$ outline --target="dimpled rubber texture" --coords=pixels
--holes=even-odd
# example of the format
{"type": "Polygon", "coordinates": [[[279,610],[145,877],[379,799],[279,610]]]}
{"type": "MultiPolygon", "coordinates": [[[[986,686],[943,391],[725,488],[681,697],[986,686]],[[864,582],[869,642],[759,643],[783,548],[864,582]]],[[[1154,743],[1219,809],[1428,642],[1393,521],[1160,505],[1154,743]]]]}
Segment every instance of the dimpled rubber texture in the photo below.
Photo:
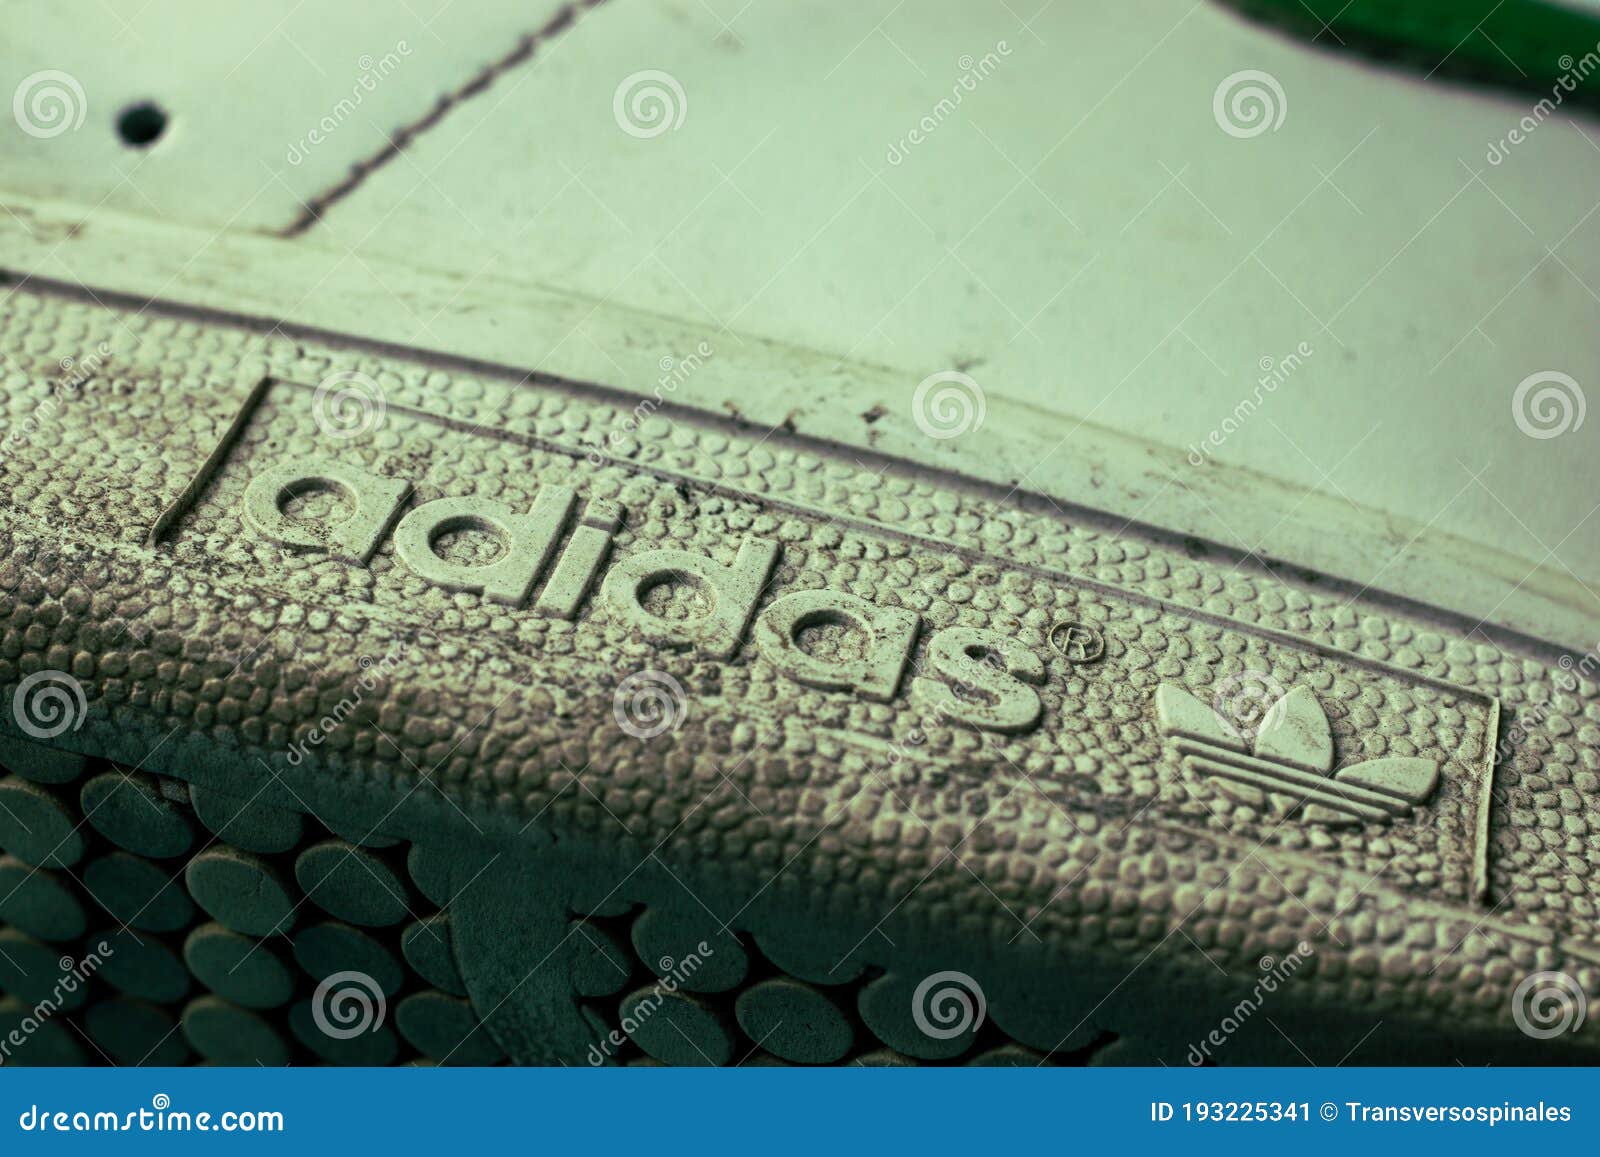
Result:
{"type": "MultiPolygon", "coordinates": [[[[1536,1041],[1513,1023],[1512,992],[1529,973],[1560,969],[1594,992],[1600,688],[1547,647],[1289,571],[1271,572],[1175,536],[814,443],[567,383],[234,320],[30,284],[0,304],[8,428],[28,431],[0,459],[0,695],[43,671],[66,673],[84,692],[82,716],[49,743],[187,783],[203,817],[209,792],[307,820],[292,844],[264,854],[199,837],[167,861],[184,894],[160,899],[168,938],[208,919],[266,942],[289,969],[308,888],[342,896],[332,915],[357,929],[319,959],[408,960],[389,1007],[395,1058],[446,1054],[469,1031],[473,1061],[680,1061],[1033,1058],[1182,1061],[1279,959],[1300,959],[1265,1015],[1232,1025],[1216,1061],[1590,1060],[1595,1027],[1536,1041]],[[752,623],[733,624],[730,646],[691,637],[707,592],[681,573],[624,603],[595,578],[570,619],[511,602],[422,579],[397,556],[392,525],[374,523],[370,553],[353,557],[317,488],[285,491],[284,521],[322,534],[296,545],[247,517],[251,481],[297,468],[408,482],[407,510],[446,497],[528,512],[544,487],[574,490],[578,522],[620,507],[603,571],[655,550],[700,555],[731,574],[746,545],[773,543],[771,574],[749,587],[752,623]],[[1223,764],[1317,779],[1324,812],[1210,773],[1188,751],[1178,691],[1208,704],[1250,673],[1298,702],[1288,740],[1211,746],[1223,764]],[[1007,659],[1037,703],[1000,727],[973,727],[934,712],[940,634],[958,629],[1006,637],[1038,660],[1007,659]],[[638,1015],[662,939],[739,978],[711,993],[668,993],[693,1054],[638,1015]],[[947,973],[983,994],[973,1034],[931,1035],[915,1001],[947,973]],[[761,641],[781,600],[807,590],[856,609],[796,622],[795,656],[761,641]],[[383,407],[341,427],[325,383],[354,375],[375,387],[383,407]],[[861,623],[914,620],[909,655],[862,649],[861,623]],[[671,694],[641,729],[628,679],[644,673],[671,694]],[[1337,808],[1363,790],[1393,814],[1354,823],[1337,808]],[[448,956],[420,942],[438,921],[422,895],[449,914],[448,956]],[[634,947],[634,961],[597,960],[591,938],[634,947]],[[413,991],[450,975],[464,994],[413,991]],[[673,935],[639,932],[656,912],[673,935]],[[59,379],[94,353],[92,372],[59,379]],[[626,1045],[602,1047],[628,1021],[626,1045]]],[[[198,995],[181,1017],[189,1044],[246,1039],[224,997],[198,995]]],[[[444,559],[494,561],[469,519],[432,540],[444,559]]],[[[147,855],[101,848],[96,827],[78,857],[126,856],[106,878],[134,890],[147,855]]],[[[287,1017],[250,1013],[289,1052],[303,1046],[287,1017]]],[[[175,848],[179,825],[142,829],[131,842],[175,848]]],[[[68,895],[67,865],[22,873],[68,895]]]]}

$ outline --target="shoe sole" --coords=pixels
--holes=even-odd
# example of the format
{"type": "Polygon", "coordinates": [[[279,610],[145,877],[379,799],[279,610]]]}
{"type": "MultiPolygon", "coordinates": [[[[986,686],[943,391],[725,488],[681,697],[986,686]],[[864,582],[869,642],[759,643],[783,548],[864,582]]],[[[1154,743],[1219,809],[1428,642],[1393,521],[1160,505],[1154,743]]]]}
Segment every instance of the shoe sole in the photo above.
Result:
{"type": "Polygon", "coordinates": [[[1597,1037],[1581,1006],[1600,978],[1593,924],[1597,687],[1590,667],[1535,641],[1311,574],[1264,567],[1165,529],[1113,521],[1016,491],[673,405],[671,384],[648,397],[225,315],[33,282],[0,305],[5,355],[29,380],[10,394],[0,585],[4,872],[0,908],[13,967],[0,1030],[19,1029],[46,997],[60,1004],[6,1058],[66,1061],[670,1063],[1242,1063],[1593,1060],[1597,1037]],[[95,959],[70,1001],[56,990],[95,959]]]}

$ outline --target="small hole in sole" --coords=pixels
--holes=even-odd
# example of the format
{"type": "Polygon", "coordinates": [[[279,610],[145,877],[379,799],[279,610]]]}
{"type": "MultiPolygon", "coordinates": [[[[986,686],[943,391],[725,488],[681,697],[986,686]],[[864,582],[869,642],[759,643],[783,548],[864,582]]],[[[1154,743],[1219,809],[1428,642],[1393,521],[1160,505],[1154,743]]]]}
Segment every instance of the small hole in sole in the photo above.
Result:
{"type": "Polygon", "coordinates": [[[166,112],[155,103],[142,102],[128,107],[118,115],[116,126],[118,134],[123,143],[131,147],[144,148],[154,143],[165,131],[168,119],[166,112]]]}

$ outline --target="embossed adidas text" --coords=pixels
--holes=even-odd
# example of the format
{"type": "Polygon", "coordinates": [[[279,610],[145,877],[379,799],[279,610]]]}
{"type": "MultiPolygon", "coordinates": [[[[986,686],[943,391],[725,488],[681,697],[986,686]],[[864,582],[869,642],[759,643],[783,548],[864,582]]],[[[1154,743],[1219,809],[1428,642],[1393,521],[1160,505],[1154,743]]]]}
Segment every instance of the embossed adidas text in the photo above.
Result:
{"type": "MultiPolygon", "coordinates": [[[[388,536],[398,559],[417,577],[446,590],[476,594],[493,603],[522,609],[543,577],[533,614],[563,619],[575,619],[600,576],[625,513],[620,505],[600,500],[587,503],[573,525],[578,498],[570,487],[542,486],[528,513],[482,497],[447,497],[409,506],[410,484],[331,459],[284,463],[254,476],[244,494],[242,518],[261,538],[292,549],[319,552],[364,567],[388,536]],[[500,555],[488,563],[447,559],[436,547],[447,536],[464,531],[484,532],[500,541],[500,555]],[[339,517],[292,517],[286,510],[298,500],[328,492],[338,493],[350,508],[339,517]]],[[[731,659],[751,633],[762,655],[796,684],[886,702],[896,696],[923,622],[909,610],[879,606],[844,591],[810,590],[788,593],[754,614],[782,551],[778,542],[754,536],[745,538],[731,567],[690,551],[661,549],[634,553],[611,565],[600,585],[601,597],[646,640],[665,647],[696,650],[714,659],[731,659]],[[831,627],[852,631],[867,641],[857,659],[819,658],[803,646],[805,631],[831,627]],[[668,586],[686,586],[701,596],[702,614],[668,618],[650,607],[651,593],[668,586]]],[[[951,626],[930,638],[925,674],[911,680],[911,695],[945,721],[1003,733],[1025,732],[1038,724],[1043,704],[1033,688],[1045,678],[1045,661],[1001,632],[951,626]]],[[[1090,639],[1103,648],[1092,629],[1076,624],[1078,655],[1090,639]]]]}

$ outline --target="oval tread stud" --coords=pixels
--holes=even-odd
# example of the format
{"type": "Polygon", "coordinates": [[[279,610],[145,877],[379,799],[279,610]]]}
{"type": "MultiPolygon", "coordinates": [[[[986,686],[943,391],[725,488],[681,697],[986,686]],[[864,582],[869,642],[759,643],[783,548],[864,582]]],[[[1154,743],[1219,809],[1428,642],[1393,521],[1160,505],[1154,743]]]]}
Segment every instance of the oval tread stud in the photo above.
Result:
{"type": "Polygon", "coordinates": [[[149,1002],[125,997],[114,997],[96,1001],[83,1013],[84,1031],[97,1047],[119,1066],[170,1066],[182,1064],[190,1057],[189,1048],[182,1034],[176,1030],[176,1020],[167,1010],[149,1002]]]}
{"type": "Polygon", "coordinates": [[[631,981],[635,957],[630,945],[617,933],[602,925],[581,919],[572,921],[570,927],[572,934],[569,942],[574,946],[571,975],[575,993],[585,997],[605,997],[621,992],[631,981]]]}
{"type": "Polygon", "coordinates": [[[18,738],[0,736],[0,767],[33,782],[43,784],[67,784],[73,782],[86,771],[89,763],[89,757],[18,738]]]}
{"type": "Polygon", "coordinates": [[[193,846],[194,826],[185,811],[163,795],[152,777],[113,770],[94,776],[81,789],[80,800],[85,818],[99,832],[119,847],[143,856],[158,859],[179,856],[193,846]]]}
{"type": "Polygon", "coordinates": [[[613,918],[627,915],[634,908],[634,902],[619,894],[617,888],[605,879],[593,880],[585,876],[572,880],[572,892],[568,903],[573,912],[595,918],[613,918]]]}
{"type": "Polygon", "coordinates": [[[329,829],[337,837],[353,845],[374,850],[386,849],[397,846],[402,842],[399,837],[391,836],[372,828],[370,824],[357,823],[338,827],[328,824],[329,829]]]}
{"type": "Polygon", "coordinates": [[[0,996],[0,1039],[8,1042],[7,1065],[30,1066],[79,1066],[89,1063],[90,1059],[80,1040],[63,1022],[51,1019],[40,1022],[34,1016],[34,1008],[11,996],[0,996]],[[9,1043],[12,1033],[16,1033],[23,1043],[12,1047],[9,1043]]]}
{"type": "Polygon", "coordinates": [[[48,1004],[62,1011],[74,1011],[82,1007],[87,997],[87,975],[92,975],[97,965],[91,962],[87,974],[80,971],[77,960],[63,952],[62,947],[49,945],[13,928],[0,929],[0,990],[31,1005],[48,1004]]]}
{"type": "Polygon", "coordinates": [[[296,933],[293,942],[294,957],[301,967],[316,983],[340,972],[359,972],[370,978],[386,996],[393,996],[405,982],[405,969],[394,952],[367,931],[342,923],[329,921],[307,927],[296,933]]]}
{"type": "Polygon", "coordinates": [[[0,781],[0,849],[32,866],[51,868],[71,867],[82,858],[86,845],[79,823],[70,808],[50,790],[14,775],[0,781]]]}
{"type": "Polygon", "coordinates": [[[230,848],[213,847],[199,854],[187,866],[185,877],[190,894],[212,918],[235,931],[262,937],[288,931],[294,923],[296,902],[292,887],[277,870],[255,855],[230,848]]]}
{"type": "Polygon", "coordinates": [[[1046,1055],[1020,1044],[1012,1042],[985,1050],[965,1063],[971,1067],[1055,1067],[1046,1055]]]}
{"type": "Polygon", "coordinates": [[[671,975],[680,987],[688,991],[713,993],[731,990],[744,981],[749,969],[749,957],[744,947],[733,934],[720,931],[710,913],[656,907],[646,909],[632,922],[631,937],[635,950],[648,969],[664,979],[671,975]]]}
{"type": "Polygon", "coordinates": [[[188,995],[191,982],[189,970],[179,955],[159,939],[150,934],[138,935],[130,929],[108,929],[94,939],[91,948],[100,958],[97,975],[125,995],[159,1004],[175,1004],[188,995]],[[106,952],[99,952],[98,944],[105,944],[106,952]]]}
{"type": "Polygon", "coordinates": [[[226,1065],[279,1067],[288,1063],[290,1054],[288,1042],[261,1016],[214,995],[207,995],[190,1002],[182,1014],[183,1033],[196,1052],[210,1060],[226,1065]]]}
{"type": "Polygon", "coordinates": [[[865,945],[836,937],[825,929],[808,924],[791,927],[784,925],[753,934],[758,950],[781,972],[810,983],[830,986],[847,984],[856,980],[868,967],[862,953],[866,951],[865,945]]]}
{"type": "Polygon", "coordinates": [[[919,1067],[919,1063],[916,1059],[886,1048],[873,1050],[850,1060],[847,1064],[856,1067],[919,1067]]]}
{"type": "Polygon", "coordinates": [[[246,1008],[259,1009],[275,1008],[287,1003],[294,991],[295,975],[273,945],[212,922],[199,926],[190,933],[183,946],[184,960],[196,978],[214,993],[226,1000],[246,1008]]]}
{"type": "Polygon", "coordinates": [[[32,867],[13,857],[0,857],[0,920],[42,940],[53,941],[74,940],[83,935],[87,927],[87,916],[73,889],[56,873],[32,867]]]}
{"type": "Polygon", "coordinates": [[[337,1035],[331,1035],[318,1023],[312,999],[298,1001],[289,1011],[290,1028],[303,1045],[327,1063],[338,1065],[376,1067],[393,1064],[400,1051],[400,1041],[389,1025],[377,1022],[351,1035],[344,1035],[359,1026],[353,1024],[347,1028],[331,1025],[337,1035]]]}
{"type": "Polygon", "coordinates": [[[580,1003],[578,1009],[583,1021],[589,1026],[593,1040],[585,1056],[587,1063],[593,1067],[613,1067],[620,1064],[614,1053],[619,1042],[611,1039],[612,1018],[603,1011],[590,1004],[580,1003]]]}
{"type": "Polygon", "coordinates": [[[735,1016],[745,1034],[775,1056],[801,1064],[830,1064],[847,1056],[854,1042],[855,1032],[849,1016],[834,997],[818,988],[790,978],[774,978],[759,982],[741,992],[735,1003],[735,1016]]]}
{"type": "Polygon", "coordinates": [[[179,878],[148,860],[128,852],[116,851],[91,861],[83,870],[82,882],[93,898],[119,923],[149,932],[172,932],[186,927],[193,918],[194,907],[179,878]]]}
{"type": "Polygon", "coordinates": [[[737,1032],[718,1011],[700,997],[679,991],[669,991],[658,985],[651,985],[631,992],[621,1003],[621,1030],[655,1060],[674,1066],[715,1066],[726,1065],[735,1060],[737,1032]]]}
{"type": "Polygon", "coordinates": [[[434,990],[413,993],[400,1002],[395,1011],[395,1022],[403,1037],[424,1055],[444,1065],[477,1066],[491,1064],[504,1059],[504,1053],[478,1021],[468,1001],[434,990]]]}
{"type": "Polygon", "coordinates": [[[1108,1042],[1089,1057],[1086,1063],[1089,1067],[1151,1067],[1164,1063],[1160,1050],[1150,1048],[1140,1041],[1130,1038],[1122,1037],[1108,1042]]]}
{"type": "Polygon", "coordinates": [[[259,796],[241,795],[194,783],[190,788],[191,803],[200,821],[221,840],[232,846],[258,854],[275,854],[292,850],[304,840],[306,821],[301,814],[263,802],[259,796]]]}
{"type": "Polygon", "coordinates": [[[448,906],[454,894],[451,884],[450,859],[442,848],[434,845],[413,844],[407,852],[406,862],[408,873],[420,893],[436,906],[443,908],[448,906]]]}
{"type": "Polygon", "coordinates": [[[972,1045],[980,1021],[959,1003],[964,995],[970,1002],[972,994],[967,988],[939,981],[936,977],[904,977],[891,972],[867,984],[857,995],[858,1010],[870,1031],[892,1049],[921,1060],[943,1060],[958,1057],[972,1045]]]}
{"type": "Polygon", "coordinates": [[[402,936],[401,945],[406,961],[428,983],[455,996],[467,996],[467,991],[457,966],[451,941],[449,918],[445,913],[437,913],[408,926],[402,936]]]}
{"type": "Polygon", "coordinates": [[[389,801],[380,794],[357,792],[346,794],[341,798],[336,813],[314,817],[336,837],[350,844],[377,850],[399,846],[404,840],[383,830],[385,825],[393,822],[393,809],[389,801]]]}
{"type": "Polygon", "coordinates": [[[739,1067],[793,1067],[791,1062],[769,1053],[759,1051],[752,1054],[747,1058],[739,1062],[739,1067]]]}
{"type": "Polygon", "coordinates": [[[339,919],[366,926],[382,927],[398,923],[408,916],[409,896],[405,881],[381,858],[371,851],[338,839],[320,842],[300,854],[295,863],[295,874],[300,886],[311,901],[339,919]]]}

